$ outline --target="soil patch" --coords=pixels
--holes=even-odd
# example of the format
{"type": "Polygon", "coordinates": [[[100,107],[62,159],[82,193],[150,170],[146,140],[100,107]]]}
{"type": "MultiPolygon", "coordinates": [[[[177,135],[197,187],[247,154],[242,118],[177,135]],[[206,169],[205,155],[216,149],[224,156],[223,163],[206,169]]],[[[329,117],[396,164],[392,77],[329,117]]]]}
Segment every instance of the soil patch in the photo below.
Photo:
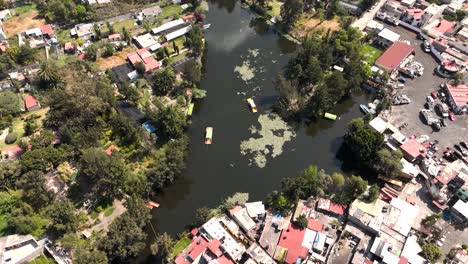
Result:
{"type": "Polygon", "coordinates": [[[307,19],[302,20],[295,29],[293,34],[297,37],[303,37],[307,35],[312,32],[319,30],[326,30],[330,29],[332,31],[338,31],[341,29],[339,21],[336,19],[329,20],[325,20],[321,22],[318,18],[311,18],[307,19]]]}
{"type": "Polygon", "coordinates": [[[99,58],[97,59],[97,63],[102,70],[107,70],[126,63],[126,61],[127,55],[134,52],[134,50],[130,48],[125,48],[125,49],[121,51],[116,53],[115,52],[113,56],[106,58],[99,58]]]}
{"type": "Polygon", "coordinates": [[[40,17],[38,11],[31,11],[29,12],[23,13],[18,16],[14,16],[8,20],[3,23],[3,29],[8,38],[14,37],[19,33],[26,31],[26,30],[41,26],[46,24],[46,20],[40,17]]]}

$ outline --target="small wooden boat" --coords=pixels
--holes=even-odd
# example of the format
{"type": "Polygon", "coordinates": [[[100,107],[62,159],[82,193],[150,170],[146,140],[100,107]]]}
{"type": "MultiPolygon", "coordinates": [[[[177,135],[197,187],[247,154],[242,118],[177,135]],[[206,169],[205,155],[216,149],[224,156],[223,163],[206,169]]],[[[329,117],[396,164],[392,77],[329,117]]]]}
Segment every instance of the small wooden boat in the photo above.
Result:
{"type": "Polygon", "coordinates": [[[205,144],[207,145],[211,145],[212,143],[213,132],[213,128],[212,127],[208,127],[206,128],[205,139],[205,144]]]}
{"type": "Polygon", "coordinates": [[[191,116],[193,112],[194,108],[194,103],[191,103],[187,109],[186,114],[187,116],[191,116]]]}
{"type": "Polygon", "coordinates": [[[370,110],[366,105],[362,104],[360,106],[361,111],[365,114],[371,113],[370,112],[370,110]]]}
{"type": "Polygon", "coordinates": [[[324,114],[324,118],[326,118],[334,121],[338,119],[339,119],[338,116],[327,112],[324,114]]]}
{"type": "Polygon", "coordinates": [[[251,98],[249,98],[246,100],[250,107],[252,112],[255,113],[257,112],[257,108],[253,99],[251,98]]]}
{"type": "Polygon", "coordinates": [[[203,26],[204,31],[205,30],[210,28],[211,26],[211,24],[206,24],[204,25],[203,26]]]}
{"type": "Polygon", "coordinates": [[[147,208],[151,209],[155,208],[159,208],[160,206],[160,204],[156,202],[152,201],[148,201],[145,205],[147,208]]]}

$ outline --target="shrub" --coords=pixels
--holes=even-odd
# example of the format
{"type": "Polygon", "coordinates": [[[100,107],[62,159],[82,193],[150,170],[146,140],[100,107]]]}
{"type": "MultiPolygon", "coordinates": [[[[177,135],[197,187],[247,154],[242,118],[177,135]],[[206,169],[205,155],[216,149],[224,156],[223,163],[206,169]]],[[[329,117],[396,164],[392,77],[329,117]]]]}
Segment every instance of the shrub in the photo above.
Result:
{"type": "Polygon", "coordinates": [[[17,138],[17,134],[15,133],[10,133],[6,136],[5,141],[5,143],[8,144],[14,144],[12,143],[16,142],[17,138]]]}

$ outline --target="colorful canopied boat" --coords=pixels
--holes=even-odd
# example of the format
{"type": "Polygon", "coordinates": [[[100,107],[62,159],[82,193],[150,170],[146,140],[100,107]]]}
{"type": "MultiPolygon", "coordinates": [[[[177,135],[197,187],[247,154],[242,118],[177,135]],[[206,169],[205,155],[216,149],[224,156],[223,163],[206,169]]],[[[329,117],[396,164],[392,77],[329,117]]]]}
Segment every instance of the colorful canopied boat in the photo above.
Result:
{"type": "Polygon", "coordinates": [[[208,127],[206,128],[205,139],[205,144],[207,145],[211,145],[212,143],[213,132],[213,128],[212,127],[208,127]]]}
{"type": "Polygon", "coordinates": [[[246,99],[246,100],[250,107],[253,113],[256,113],[257,112],[257,108],[253,99],[251,98],[250,98],[246,99]]]}
{"type": "Polygon", "coordinates": [[[335,120],[339,119],[337,115],[335,115],[327,112],[324,114],[324,118],[330,119],[331,120],[335,120]]]}

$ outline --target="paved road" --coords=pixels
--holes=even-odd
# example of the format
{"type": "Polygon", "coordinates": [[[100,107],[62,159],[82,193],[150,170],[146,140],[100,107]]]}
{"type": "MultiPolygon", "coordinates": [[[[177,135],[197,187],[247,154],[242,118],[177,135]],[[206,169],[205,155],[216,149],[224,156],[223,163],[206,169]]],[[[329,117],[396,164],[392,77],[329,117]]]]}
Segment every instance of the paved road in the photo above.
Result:
{"type": "Polygon", "coordinates": [[[364,30],[364,29],[369,21],[373,19],[377,11],[380,10],[380,9],[386,1],[387,0],[379,0],[379,1],[376,6],[371,10],[363,13],[361,17],[357,20],[353,22],[351,26],[352,26],[361,30],[361,31],[364,30]]]}

